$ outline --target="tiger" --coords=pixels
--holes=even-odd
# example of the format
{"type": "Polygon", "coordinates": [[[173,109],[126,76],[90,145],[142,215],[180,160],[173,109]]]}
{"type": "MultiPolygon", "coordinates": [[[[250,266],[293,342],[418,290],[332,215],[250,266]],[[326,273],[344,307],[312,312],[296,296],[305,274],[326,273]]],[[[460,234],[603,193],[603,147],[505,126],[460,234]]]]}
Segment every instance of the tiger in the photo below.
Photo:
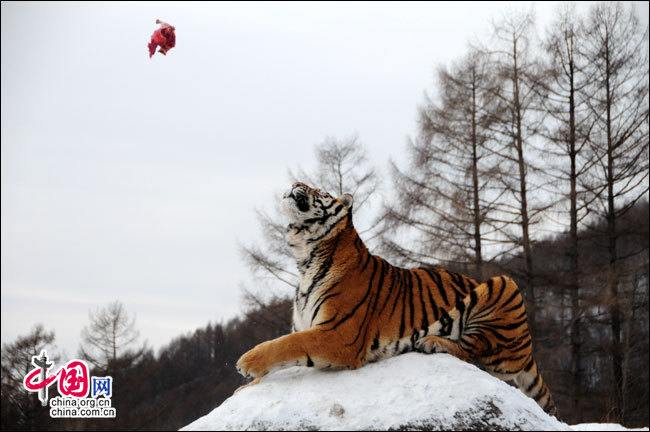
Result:
{"type": "Polygon", "coordinates": [[[325,369],[357,369],[368,363],[412,351],[423,353],[446,353],[471,363],[516,387],[551,415],[556,415],[556,408],[548,387],[542,378],[532,354],[532,344],[523,297],[515,282],[507,276],[493,277],[482,283],[470,277],[440,268],[400,268],[369,252],[354,226],[352,217],[353,197],[347,193],[338,198],[298,181],[282,198],[282,207],[289,220],[286,237],[297,263],[300,279],[293,303],[293,331],[289,334],[259,344],[241,356],[236,365],[237,371],[255,383],[270,372],[295,365],[325,369]]]}

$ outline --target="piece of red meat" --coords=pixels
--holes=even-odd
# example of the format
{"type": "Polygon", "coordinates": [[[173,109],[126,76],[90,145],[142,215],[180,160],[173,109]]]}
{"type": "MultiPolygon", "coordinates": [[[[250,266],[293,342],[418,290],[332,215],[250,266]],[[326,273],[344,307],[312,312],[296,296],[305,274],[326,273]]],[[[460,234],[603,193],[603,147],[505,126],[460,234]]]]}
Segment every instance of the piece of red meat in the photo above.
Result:
{"type": "Polygon", "coordinates": [[[175,28],[169,24],[157,19],[155,24],[160,24],[160,28],[154,31],[151,37],[151,42],[148,44],[150,59],[154,54],[158,45],[160,47],[158,52],[164,55],[172,48],[175,46],[175,28]]]}

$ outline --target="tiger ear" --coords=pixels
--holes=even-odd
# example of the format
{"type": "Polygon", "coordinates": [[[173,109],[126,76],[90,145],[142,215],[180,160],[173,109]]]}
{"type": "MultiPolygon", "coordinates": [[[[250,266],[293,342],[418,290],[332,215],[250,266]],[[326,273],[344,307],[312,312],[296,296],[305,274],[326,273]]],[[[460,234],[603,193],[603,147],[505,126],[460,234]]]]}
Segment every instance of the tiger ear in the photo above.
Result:
{"type": "Polygon", "coordinates": [[[353,204],[353,196],[350,194],[346,193],[341,196],[340,199],[344,205],[350,209],[351,211],[353,204]]]}

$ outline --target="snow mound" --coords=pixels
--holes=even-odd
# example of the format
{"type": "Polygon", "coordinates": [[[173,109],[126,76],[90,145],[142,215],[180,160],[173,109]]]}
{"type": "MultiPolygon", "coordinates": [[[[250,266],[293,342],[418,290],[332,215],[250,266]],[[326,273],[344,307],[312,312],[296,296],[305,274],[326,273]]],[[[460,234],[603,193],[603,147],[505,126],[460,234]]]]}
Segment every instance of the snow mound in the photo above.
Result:
{"type": "Polygon", "coordinates": [[[635,428],[629,429],[619,424],[611,423],[581,423],[583,424],[572,425],[571,428],[575,431],[648,431],[648,428],[635,428]]]}
{"type": "Polygon", "coordinates": [[[301,367],[293,367],[268,375],[259,384],[242,389],[209,414],[186,426],[184,430],[404,430],[573,430],[569,426],[548,415],[532,400],[515,388],[469,364],[445,354],[428,355],[409,353],[364,366],[358,370],[324,371],[301,367]]]}

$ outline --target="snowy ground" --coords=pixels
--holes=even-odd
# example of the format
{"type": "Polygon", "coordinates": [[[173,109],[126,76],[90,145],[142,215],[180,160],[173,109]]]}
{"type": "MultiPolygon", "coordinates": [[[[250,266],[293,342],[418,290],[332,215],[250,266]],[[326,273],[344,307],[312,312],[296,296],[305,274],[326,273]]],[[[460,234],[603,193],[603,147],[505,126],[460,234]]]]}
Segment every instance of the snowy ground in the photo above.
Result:
{"type": "MultiPolygon", "coordinates": [[[[427,355],[410,353],[375,363],[353,371],[320,371],[308,368],[295,367],[271,374],[256,385],[243,389],[207,415],[186,426],[183,430],[379,430],[394,429],[535,430],[574,430],[570,426],[543,412],[539,406],[516,389],[470,365],[445,354],[427,355]]],[[[626,430],[618,425],[585,424],[576,426],[575,430],[626,430]]]]}
{"type": "Polygon", "coordinates": [[[577,431],[648,431],[648,428],[634,428],[630,429],[626,428],[619,424],[605,423],[582,423],[584,424],[572,425],[571,428],[572,430],[577,431]]]}

